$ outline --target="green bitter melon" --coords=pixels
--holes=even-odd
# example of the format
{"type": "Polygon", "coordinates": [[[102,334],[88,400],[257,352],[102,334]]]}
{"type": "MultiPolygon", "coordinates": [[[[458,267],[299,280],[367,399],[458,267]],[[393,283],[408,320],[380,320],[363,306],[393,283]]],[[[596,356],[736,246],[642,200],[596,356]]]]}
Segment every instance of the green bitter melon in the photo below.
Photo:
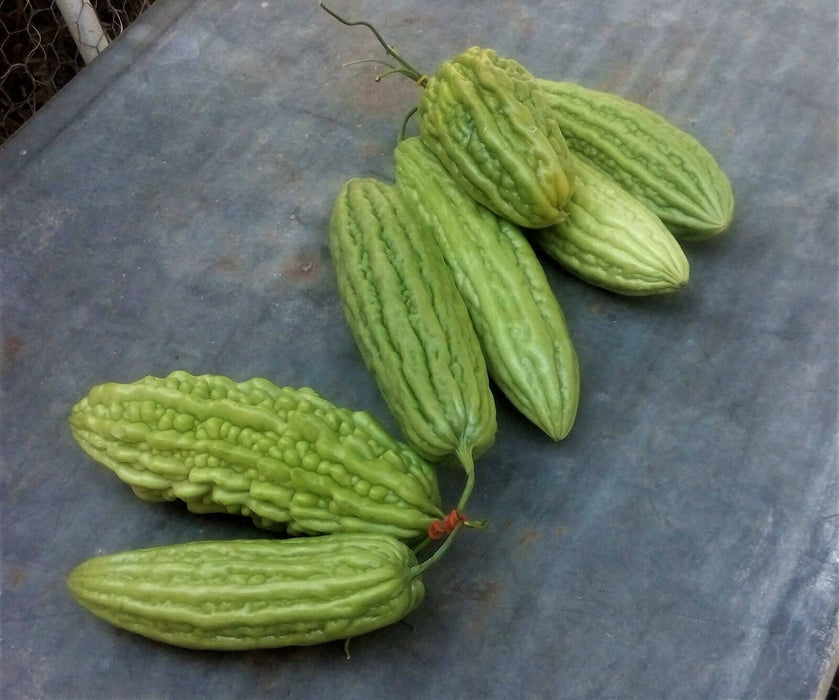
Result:
{"type": "Polygon", "coordinates": [[[345,183],[336,199],[329,224],[331,250],[344,312],[364,361],[410,446],[432,461],[449,461],[456,457],[466,470],[468,479],[459,508],[467,501],[474,480],[473,461],[493,444],[496,432],[496,411],[483,355],[466,307],[437,245],[420,235],[419,225],[393,186],[373,178],[355,178],[345,183]]]}
{"type": "Polygon", "coordinates": [[[427,563],[418,564],[414,553],[401,542],[387,535],[359,534],[339,534],[310,538],[208,541],[163,546],[99,556],[81,563],[68,576],[67,584],[76,600],[92,613],[114,625],[152,639],[185,648],[213,650],[239,650],[310,645],[355,637],[397,622],[419,606],[426,592],[420,575],[427,563]]]}
{"type": "Polygon", "coordinates": [[[531,232],[534,242],[565,269],[589,283],[623,295],[646,295],[676,291],[686,285],[689,278],[689,262],[678,242],[657,217],[639,201],[630,195],[613,180],[580,158],[577,164],[577,185],[567,208],[568,218],[561,224],[531,232]]]}
{"type": "Polygon", "coordinates": [[[228,377],[210,375],[196,376],[177,370],[164,378],[149,376],[130,384],[108,383],[95,386],[71,410],[70,425],[77,442],[92,457],[109,468],[140,497],[152,501],[183,500],[192,512],[249,515],[257,526],[274,529],[286,526],[290,534],[319,534],[337,532],[376,532],[414,541],[424,536],[430,524],[443,516],[435,469],[406,445],[392,438],[368,412],[341,409],[308,388],[280,387],[259,377],[238,384],[228,377]]]}
{"type": "Polygon", "coordinates": [[[611,177],[658,216],[674,235],[685,240],[713,237],[728,228],[733,214],[734,199],[730,181],[714,158],[699,141],[646,107],[613,94],[584,87],[575,83],[537,79],[571,151],[589,161],[611,177]]]}
{"type": "Polygon", "coordinates": [[[433,239],[439,246],[468,309],[485,356],[491,377],[515,406],[553,439],[565,438],[574,423],[579,399],[579,370],[577,356],[561,309],[539,261],[521,230],[477,203],[450,177],[438,159],[418,137],[402,140],[395,149],[397,187],[422,225],[422,234],[433,239]]]}

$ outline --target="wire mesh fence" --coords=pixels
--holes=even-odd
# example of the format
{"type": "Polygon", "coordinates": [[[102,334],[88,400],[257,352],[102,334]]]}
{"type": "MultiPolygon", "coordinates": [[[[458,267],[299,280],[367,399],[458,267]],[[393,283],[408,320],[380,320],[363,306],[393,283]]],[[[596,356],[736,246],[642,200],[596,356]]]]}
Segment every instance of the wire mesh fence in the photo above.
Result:
{"type": "Polygon", "coordinates": [[[80,6],[78,12],[93,13],[104,33],[104,39],[91,46],[84,45],[85,38],[82,32],[82,49],[89,49],[84,58],[68,24],[73,22],[72,16],[66,21],[57,3],[52,0],[3,0],[0,4],[0,144],[4,142],[76,75],[90,57],[103,49],[107,42],[120,34],[155,1],[153,0],[84,0],[75,4],[80,6]]]}

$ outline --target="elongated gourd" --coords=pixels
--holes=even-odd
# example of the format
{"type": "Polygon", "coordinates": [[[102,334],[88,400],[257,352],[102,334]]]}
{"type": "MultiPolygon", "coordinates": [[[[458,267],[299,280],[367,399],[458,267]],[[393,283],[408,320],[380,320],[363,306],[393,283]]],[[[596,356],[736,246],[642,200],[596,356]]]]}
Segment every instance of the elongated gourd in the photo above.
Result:
{"type": "Polygon", "coordinates": [[[516,60],[499,57],[492,49],[472,47],[457,56],[442,63],[426,83],[417,110],[420,135],[458,184],[476,200],[497,214],[521,226],[537,228],[554,224],[563,219],[563,209],[573,189],[574,171],[568,148],[555,116],[535,78],[516,60]]]}
{"type": "Polygon", "coordinates": [[[729,226],[733,212],[734,198],[729,180],[713,157],[699,141],[648,108],[613,94],[594,90],[573,83],[537,79],[571,151],[594,164],[655,213],[673,234],[682,239],[702,239],[717,235],[729,226]]]}
{"type": "Polygon", "coordinates": [[[430,524],[442,517],[439,488],[434,468],[406,445],[392,438],[369,413],[339,408],[309,388],[280,387],[259,377],[238,384],[228,377],[212,375],[196,376],[177,370],[164,378],[148,376],[129,384],[109,383],[96,386],[73,407],[70,417],[71,431],[82,448],[94,459],[108,467],[140,497],[152,501],[182,500],[192,512],[249,515],[257,526],[274,529],[286,526],[290,534],[320,534],[338,532],[368,532],[388,534],[409,541],[424,537],[430,524]]]}
{"type": "Polygon", "coordinates": [[[623,295],[648,295],[675,291],[686,285],[689,278],[689,263],[679,243],[658,218],[639,201],[630,195],[613,180],[588,163],[580,159],[577,163],[577,183],[571,199],[567,206],[568,218],[560,224],[531,232],[534,242],[565,269],[589,283],[623,295]]]}
{"type": "Polygon", "coordinates": [[[68,576],[67,584],[76,600],[92,613],[118,627],[161,642],[192,649],[237,650],[311,645],[358,636],[397,622],[419,606],[425,596],[420,567],[413,552],[403,543],[387,535],[343,534],[309,538],[193,542],[129,551],[96,557],[80,564],[68,576]]]}
{"type": "Polygon", "coordinates": [[[579,399],[579,372],[577,356],[560,306],[550,287],[540,263],[521,230],[476,202],[450,177],[438,159],[418,137],[401,140],[395,150],[397,187],[422,226],[422,234],[433,238],[439,246],[468,309],[486,359],[490,376],[509,399],[524,415],[554,439],[565,438],[574,423],[579,399]]]}
{"type": "MultiPolygon", "coordinates": [[[[467,311],[439,249],[434,242],[422,236],[416,222],[393,186],[372,178],[356,178],[345,183],[336,199],[330,221],[330,245],[343,309],[363,359],[408,442],[419,454],[433,461],[446,461],[456,456],[471,479],[474,460],[492,445],[496,431],[496,414],[484,358],[467,311]]],[[[471,489],[471,480],[464,491],[464,499],[471,489]]]]}

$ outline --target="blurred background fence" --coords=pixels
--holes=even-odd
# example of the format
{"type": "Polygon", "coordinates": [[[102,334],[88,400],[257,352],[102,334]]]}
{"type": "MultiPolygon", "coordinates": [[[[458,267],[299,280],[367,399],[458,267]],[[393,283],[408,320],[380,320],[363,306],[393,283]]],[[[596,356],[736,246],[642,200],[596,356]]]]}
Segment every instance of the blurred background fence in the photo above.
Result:
{"type": "Polygon", "coordinates": [[[46,103],[89,62],[151,5],[155,0],[0,0],[0,145],[46,103]],[[91,39],[89,31],[91,18],[94,26],[105,35],[91,39]]]}

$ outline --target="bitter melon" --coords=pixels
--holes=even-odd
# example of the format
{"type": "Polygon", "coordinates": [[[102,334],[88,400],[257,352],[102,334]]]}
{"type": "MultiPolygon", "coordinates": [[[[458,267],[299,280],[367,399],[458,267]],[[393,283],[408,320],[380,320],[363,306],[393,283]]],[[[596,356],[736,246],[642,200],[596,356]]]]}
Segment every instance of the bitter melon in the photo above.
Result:
{"type": "Polygon", "coordinates": [[[92,613],[114,625],[155,640],[186,648],[216,650],[239,650],[308,645],[355,637],[397,622],[420,605],[426,592],[420,576],[423,566],[407,546],[388,535],[342,534],[308,538],[192,542],[123,552],[88,559],[69,574],[67,584],[76,600],[92,613]]]}
{"type": "Polygon", "coordinates": [[[368,412],[341,409],[308,388],[281,387],[259,377],[238,384],[228,377],[211,375],[195,376],[180,370],[162,378],[149,376],[129,384],[109,383],[96,386],[71,409],[70,425],[77,442],[92,457],[112,470],[142,498],[153,501],[182,499],[192,512],[246,514],[260,527],[275,529],[285,526],[290,534],[318,534],[338,532],[379,532],[412,541],[424,537],[430,524],[442,517],[439,487],[433,467],[403,443],[392,438],[368,412]]]}
{"type": "Polygon", "coordinates": [[[496,431],[496,412],[484,358],[466,308],[438,246],[421,234],[418,225],[394,186],[373,178],[355,178],[344,184],[335,202],[329,225],[331,247],[343,309],[363,359],[407,441],[421,455],[436,462],[458,458],[470,479],[464,492],[465,500],[471,488],[473,461],[493,444],[496,431]]]}
{"type": "Polygon", "coordinates": [[[717,235],[729,226],[733,214],[734,199],[730,181],[714,158],[699,141],[646,107],[613,94],[584,87],[575,83],[537,79],[571,151],[594,164],[655,213],[673,234],[682,239],[702,239],[717,235]]]}
{"type": "Polygon", "coordinates": [[[674,291],[686,285],[689,278],[689,262],[678,242],[657,217],[639,201],[631,196],[613,180],[580,158],[577,164],[577,183],[571,199],[567,206],[568,218],[560,224],[532,232],[533,241],[567,270],[589,283],[623,295],[646,295],[674,291]]]}
{"type": "Polygon", "coordinates": [[[577,356],[560,306],[550,287],[540,263],[521,230],[477,203],[450,177],[438,159],[418,137],[402,140],[395,149],[397,187],[421,224],[423,234],[434,239],[440,248],[466,304],[485,356],[491,377],[518,409],[553,439],[566,437],[574,422],[579,398],[579,372],[577,356]]]}
{"type": "Polygon", "coordinates": [[[420,135],[458,184],[475,199],[499,215],[521,226],[537,228],[557,223],[563,218],[563,209],[574,187],[574,171],[568,148],[555,115],[535,78],[516,60],[501,57],[491,49],[472,47],[457,56],[442,63],[426,83],[417,108],[420,135]]]}

